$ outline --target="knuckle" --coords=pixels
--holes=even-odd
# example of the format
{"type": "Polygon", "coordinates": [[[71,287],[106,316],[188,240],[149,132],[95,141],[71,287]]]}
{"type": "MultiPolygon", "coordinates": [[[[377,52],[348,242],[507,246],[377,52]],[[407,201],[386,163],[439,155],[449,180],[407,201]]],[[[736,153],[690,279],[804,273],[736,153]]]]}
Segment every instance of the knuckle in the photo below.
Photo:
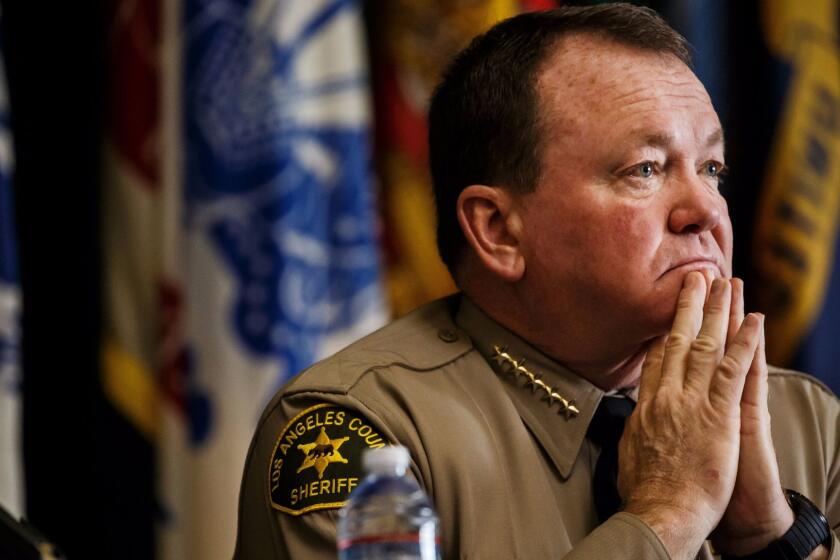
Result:
{"type": "Polygon", "coordinates": [[[705,314],[722,314],[725,310],[725,306],[723,303],[710,300],[706,305],[705,314]]]}
{"type": "Polygon", "coordinates": [[[718,366],[717,370],[720,375],[726,379],[735,379],[740,375],[742,368],[739,362],[731,356],[725,356],[718,366]]]}
{"type": "Polygon", "coordinates": [[[691,350],[694,352],[711,353],[715,353],[719,351],[721,347],[719,341],[712,336],[705,334],[700,334],[691,344],[691,350]]]}
{"type": "Polygon", "coordinates": [[[744,352],[750,351],[752,348],[750,339],[746,337],[741,336],[737,336],[731,341],[730,347],[733,351],[744,352]]]}
{"type": "Polygon", "coordinates": [[[690,294],[684,294],[679,298],[677,306],[678,310],[688,311],[693,309],[695,306],[693,295],[689,293],[690,294]]]}
{"type": "Polygon", "coordinates": [[[683,347],[689,344],[688,337],[682,333],[676,332],[678,333],[671,333],[668,338],[666,345],[666,349],[671,349],[676,348],[683,347]]]}
{"type": "Polygon", "coordinates": [[[702,388],[717,367],[718,362],[715,356],[708,353],[702,353],[698,354],[694,354],[691,359],[687,371],[685,382],[685,386],[694,389],[702,388]]]}

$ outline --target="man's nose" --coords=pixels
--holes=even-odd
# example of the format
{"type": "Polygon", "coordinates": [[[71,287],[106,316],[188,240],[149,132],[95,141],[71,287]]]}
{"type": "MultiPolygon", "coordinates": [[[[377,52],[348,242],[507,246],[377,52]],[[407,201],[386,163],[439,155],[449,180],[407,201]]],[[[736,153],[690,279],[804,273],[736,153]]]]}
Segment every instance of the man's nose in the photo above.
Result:
{"type": "Polygon", "coordinates": [[[681,184],[676,195],[669,217],[669,229],[674,233],[680,234],[689,233],[699,233],[712,230],[721,222],[720,195],[710,186],[696,176],[680,180],[681,184]]]}

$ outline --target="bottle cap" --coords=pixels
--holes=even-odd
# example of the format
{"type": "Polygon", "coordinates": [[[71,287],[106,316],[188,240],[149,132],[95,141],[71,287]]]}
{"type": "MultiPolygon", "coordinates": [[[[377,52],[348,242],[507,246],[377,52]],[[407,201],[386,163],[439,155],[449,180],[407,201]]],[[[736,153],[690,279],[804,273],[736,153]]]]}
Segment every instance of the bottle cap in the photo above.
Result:
{"type": "Polygon", "coordinates": [[[363,456],[363,466],[366,471],[370,473],[386,473],[396,471],[401,473],[405,471],[410,462],[410,456],[408,450],[404,446],[396,445],[392,445],[379,448],[365,450],[363,456]]]}

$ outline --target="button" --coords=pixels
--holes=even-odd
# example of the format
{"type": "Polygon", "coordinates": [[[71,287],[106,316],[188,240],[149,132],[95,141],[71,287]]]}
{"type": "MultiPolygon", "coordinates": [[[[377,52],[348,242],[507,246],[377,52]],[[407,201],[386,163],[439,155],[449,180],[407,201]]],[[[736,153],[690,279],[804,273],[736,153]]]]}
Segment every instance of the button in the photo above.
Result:
{"type": "Polygon", "coordinates": [[[450,343],[454,342],[458,340],[458,334],[454,331],[450,329],[440,329],[438,332],[438,337],[445,342],[450,343]]]}

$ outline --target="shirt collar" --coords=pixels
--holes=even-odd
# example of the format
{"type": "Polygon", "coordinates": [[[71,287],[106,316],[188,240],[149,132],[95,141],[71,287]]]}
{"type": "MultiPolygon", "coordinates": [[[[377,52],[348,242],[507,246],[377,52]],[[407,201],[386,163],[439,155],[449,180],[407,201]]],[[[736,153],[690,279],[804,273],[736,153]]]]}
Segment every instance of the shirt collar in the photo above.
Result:
{"type": "Polygon", "coordinates": [[[520,337],[491,318],[465,295],[454,320],[470,337],[476,349],[498,375],[521,417],[528,428],[538,440],[552,460],[562,477],[567,478],[570,474],[586,436],[586,432],[604,392],[586,380],[541,352],[520,337]],[[556,397],[552,399],[548,396],[550,392],[560,396],[577,409],[577,414],[570,414],[556,397]],[[535,384],[531,379],[532,375],[541,382],[535,384]],[[497,349],[503,350],[504,356],[500,357],[497,349]]]}

